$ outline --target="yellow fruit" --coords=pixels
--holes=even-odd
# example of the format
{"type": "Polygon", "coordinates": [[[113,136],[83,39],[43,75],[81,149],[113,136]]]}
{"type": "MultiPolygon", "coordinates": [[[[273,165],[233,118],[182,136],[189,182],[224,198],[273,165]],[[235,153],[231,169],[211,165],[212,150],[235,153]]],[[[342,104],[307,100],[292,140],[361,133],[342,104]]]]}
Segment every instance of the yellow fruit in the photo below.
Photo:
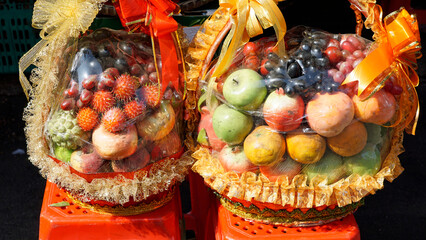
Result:
{"type": "Polygon", "coordinates": [[[288,134],[286,138],[287,147],[287,151],[290,157],[296,161],[305,164],[311,164],[319,161],[322,157],[326,149],[326,141],[323,137],[318,134],[312,134],[297,133],[293,134],[288,134]]]}
{"type": "Polygon", "coordinates": [[[246,138],[244,142],[244,151],[248,159],[254,164],[260,166],[266,166],[274,164],[281,159],[285,152],[286,146],[285,142],[285,138],[279,133],[267,126],[257,126],[246,138]]]}
{"type": "Polygon", "coordinates": [[[349,125],[339,134],[333,137],[327,138],[327,144],[330,149],[336,153],[342,156],[347,157],[357,154],[362,151],[365,146],[367,142],[367,131],[363,123],[355,121],[349,125]]]}

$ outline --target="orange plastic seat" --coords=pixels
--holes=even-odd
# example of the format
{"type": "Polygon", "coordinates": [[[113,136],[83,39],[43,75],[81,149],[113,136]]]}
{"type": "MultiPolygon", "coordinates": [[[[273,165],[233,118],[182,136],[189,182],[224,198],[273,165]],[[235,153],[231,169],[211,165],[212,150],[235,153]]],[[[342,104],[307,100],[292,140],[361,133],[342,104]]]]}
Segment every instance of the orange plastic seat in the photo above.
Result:
{"type": "Polygon", "coordinates": [[[358,226],[353,215],[350,215],[342,219],[324,225],[309,227],[286,227],[277,225],[265,224],[246,220],[226,210],[223,206],[219,206],[217,211],[218,213],[217,223],[215,233],[215,240],[257,239],[255,240],[276,240],[280,239],[294,240],[301,239],[324,240],[360,240],[360,234],[358,226]]]}
{"type": "Polygon", "coordinates": [[[182,217],[179,190],[177,189],[172,200],[164,206],[154,211],[138,215],[128,216],[115,216],[108,214],[104,214],[96,213],[81,207],[71,201],[65,191],[59,188],[54,184],[47,181],[40,217],[39,239],[44,240],[54,240],[101,239],[110,239],[114,240],[129,239],[148,239],[159,240],[182,239],[182,217]],[[54,207],[48,206],[54,203],[62,202],[67,201],[71,205],[63,207],[54,207]]]}

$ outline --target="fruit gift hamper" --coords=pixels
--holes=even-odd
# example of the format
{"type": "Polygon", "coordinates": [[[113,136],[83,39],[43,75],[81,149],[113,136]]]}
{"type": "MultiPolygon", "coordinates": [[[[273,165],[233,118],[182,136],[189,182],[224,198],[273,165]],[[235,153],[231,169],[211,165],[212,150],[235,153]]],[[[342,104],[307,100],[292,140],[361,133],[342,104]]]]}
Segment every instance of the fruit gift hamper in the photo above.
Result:
{"type": "Polygon", "coordinates": [[[185,58],[188,65],[188,107],[192,116],[201,116],[198,126],[186,127],[194,133],[192,155],[196,160],[192,169],[203,177],[205,182],[216,194],[224,207],[243,218],[291,226],[304,226],[324,223],[347,216],[363,204],[364,197],[383,188],[384,180],[391,181],[404,171],[397,156],[402,152],[403,131],[414,135],[419,110],[417,94],[415,88],[418,84],[415,61],[421,56],[419,33],[416,18],[402,8],[382,19],[382,9],[373,1],[353,0],[349,1],[357,16],[357,34],[334,34],[303,26],[297,26],[287,31],[284,18],[274,1],[220,1],[220,7],[203,25],[191,43],[185,58]],[[373,31],[373,41],[360,37],[363,21],[365,15],[365,26],[373,31]],[[262,28],[272,27],[275,31],[275,36],[262,36],[262,28]],[[215,58],[217,49],[220,54],[215,58]]]}
{"type": "Polygon", "coordinates": [[[184,84],[185,73],[183,69],[182,52],[184,41],[178,30],[178,25],[169,15],[177,8],[174,3],[167,1],[142,1],[137,5],[131,1],[115,1],[123,25],[130,31],[101,28],[94,31],[87,31],[104,1],[95,0],[49,1],[38,0],[34,5],[33,26],[40,29],[42,40],[20,59],[21,74],[20,79],[25,92],[29,94],[30,101],[24,113],[29,160],[39,168],[42,175],[68,192],[69,197],[79,204],[98,212],[119,215],[134,215],[153,210],[166,204],[173,196],[178,183],[183,181],[193,161],[183,153],[183,103],[185,91],[184,84]],[[31,72],[30,83],[21,72],[32,63],[37,67],[31,72]],[[130,14],[126,11],[130,8],[134,9],[130,14]],[[150,22],[145,24],[144,20],[150,18],[150,22]]]}

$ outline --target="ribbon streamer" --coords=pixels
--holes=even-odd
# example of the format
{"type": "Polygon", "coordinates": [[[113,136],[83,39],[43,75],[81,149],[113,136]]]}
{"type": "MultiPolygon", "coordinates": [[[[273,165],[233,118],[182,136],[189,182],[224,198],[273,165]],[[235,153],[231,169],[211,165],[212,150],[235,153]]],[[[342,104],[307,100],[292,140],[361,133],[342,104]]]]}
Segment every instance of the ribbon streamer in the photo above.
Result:
{"type": "MultiPolygon", "coordinates": [[[[400,103],[401,106],[408,106],[409,110],[404,122],[407,133],[414,135],[419,113],[418,97],[415,88],[419,83],[419,78],[416,72],[417,66],[416,59],[421,57],[420,35],[417,22],[416,17],[411,15],[403,8],[390,14],[381,22],[382,10],[379,5],[375,5],[367,10],[369,17],[365,23],[377,34],[377,41],[376,48],[347,76],[342,85],[352,82],[358,82],[358,91],[357,95],[363,99],[367,99],[384,86],[384,82],[388,79],[391,74],[396,73],[400,74],[400,81],[405,93],[411,92],[412,98],[401,98],[400,103]]],[[[398,125],[403,119],[402,115],[392,126],[398,125]]]]}
{"type": "MultiPolygon", "coordinates": [[[[172,33],[178,29],[178,24],[171,16],[178,8],[176,4],[169,0],[153,0],[149,1],[145,0],[121,0],[115,3],[123,26],[135,30],[137,29],[157,38],[159,46],[162,64],[161,79],[161,95],[165,91],[169,83],[171,82],[174,88],[178,91],[180,86],[179,78],[178,57],[172,33]]],[[[155,52],[155,47],[153,43],[153,49],[155,52]]]]}
{"type": "Polygon", "coordinates": [[[232,14],[231,20],[233,24],[231,29],[223,44],[217,65],[212,75],[212,79],[221,75],[225,72],[232,62],[235,51],[246,43],[253,37],[262,34],[263,32],[262,28],[265,29],[273,26],[277,37],[277,43],[275,47],[277,49],[277,53],[282,57],[285,53],[285,49],[284,36],[286,32],[286,24],[283,16],[277,5],[277,1],[271,0],[220,0],[220,6],[224,8],[230,8],[229,12],[232,14]]]}
{"type": "Polygon", "coordinates": [[[23,72],[31,65],[36,63],[37,59],[41,57],[40,53],[55,40],[60,39],[64,40],[71,38],[76,38],[80,33],[84,33],[90,26],[93,20],[96,16],[102,3],[107,0],[37,0],[34,5],[33,13],[32,26],[37,29],[41,29],[40,34],[41,40],[25,54],[21,58],[19,61],[19,75],[21,85],[26,95],[27,99],[29,99],[29,94],[32,90],[32,86],[23,72]]]}

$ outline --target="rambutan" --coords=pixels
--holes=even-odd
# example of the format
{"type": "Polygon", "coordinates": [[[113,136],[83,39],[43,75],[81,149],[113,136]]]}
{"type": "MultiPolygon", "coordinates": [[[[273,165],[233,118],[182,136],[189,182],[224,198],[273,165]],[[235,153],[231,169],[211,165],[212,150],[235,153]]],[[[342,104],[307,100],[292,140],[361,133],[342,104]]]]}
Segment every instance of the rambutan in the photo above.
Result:
{"type": "Polygon", "coordinates": [[[144,85],[141,89],[142,94],[145,102],[149,107],[154,108],[158,107],[161,99],[160,98],[160,90],[158,86],[159,85],[153,84],[146,84],[148,85],[144,85]]]}
{"type": "Polygon", "coordinates": [[[144,103],[143,102],[139,102],[135,100],[128,103],[124,106],[123,110],[128,119],[134,119],[139,116],[141,116],[145,113],[146,109],[146,107],[144,103]]]}
{"type": "Polygon", "coordinates": [[[96,111],[89,107],[85,107],[81,109],[80,109],[77,114],[77,121],[79,126],[85,131],[89,131],[95,128],[98,123],[98,114],[96,111]]]}
{"type": "Polygon", "coordinates": [[[99,90],[101,91],[96,91],[93,96],[92,103],[92,105],[93,109],[101,113],[106,111],[114,106],[116,102],[111,92],[106,90],[99,90]]]}
{"type": "Polygon", "coordinates": [[[134,97],[136,92],[136,88],[135,79],[129,75],[127,74],[122,74],[116,79],[115,84],[113,88],[113,92],[115,96],[118,100],[124,101],[128,101],[133,97],[134,97]]]}
{"type": "Polygon", "coordinates": [[[114,132],[118,132],[122,130],[126,127],[126,117],[124,113],[120,108],[114,107],[105,112],[102,118],[102,123],[107,131],[114,133],[114,132]]]}

